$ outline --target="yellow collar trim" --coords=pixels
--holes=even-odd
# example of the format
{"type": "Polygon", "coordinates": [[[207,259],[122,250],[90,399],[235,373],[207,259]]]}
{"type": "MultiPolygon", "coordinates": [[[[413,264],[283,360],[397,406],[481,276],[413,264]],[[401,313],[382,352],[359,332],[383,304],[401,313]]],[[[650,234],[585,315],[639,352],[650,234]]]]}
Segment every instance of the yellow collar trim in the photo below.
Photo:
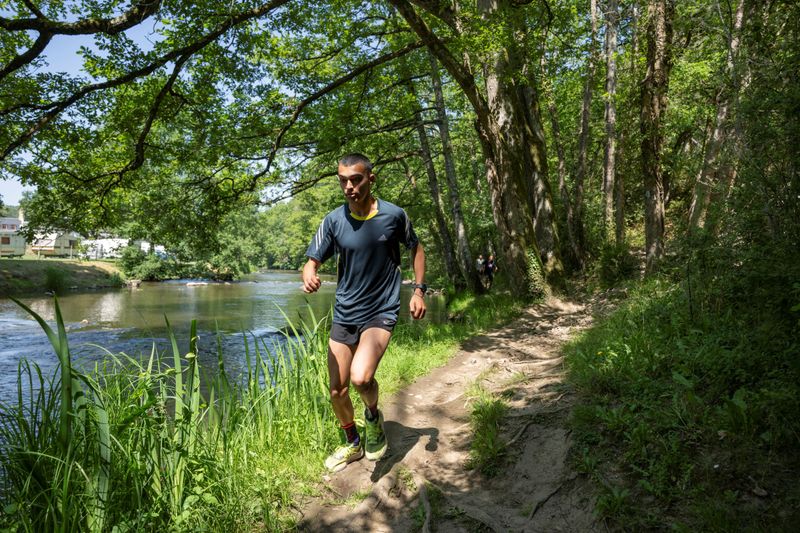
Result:
{"type": "Polygon", "coordinates": [[[361,221],[365,221],[370,219],[374,217],[379,213],[378,209],[375,209],[377,210],[371,212],[367,215],[365,216],[361,216],[356,214],[351,211],[350,214],[354,219],[361,221]]]}
{"type": "Polygon", "coordinates": [[[358,215],[350,211],[350,215],[355,219],[361,221],[365,221],[370,219],[374,217],[378,214],[379,210],[379,202],[376,197],[376,209],[365,216],[358,215]]]}

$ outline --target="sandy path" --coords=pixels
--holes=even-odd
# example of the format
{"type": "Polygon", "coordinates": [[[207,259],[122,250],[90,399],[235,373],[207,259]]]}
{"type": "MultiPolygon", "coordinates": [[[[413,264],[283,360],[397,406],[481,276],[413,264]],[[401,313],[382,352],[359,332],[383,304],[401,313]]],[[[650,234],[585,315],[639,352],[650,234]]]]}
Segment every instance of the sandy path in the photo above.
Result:
{"type": "Polygon", "coordinates": [[[574,397],[564,381],[561,347],[574,333],[592,323],[589,307],[553,299],[527,309],[521,317],[506,327],[466,341],[457,355],[447,364],[390,398],[383,406],[390,447],[386,457],[376,464],[362,459],[322,482],[324,495],[305,504],[299,529],[310,531],[340,531],[397,532],[431,530],[440,532],[477,530],[543,532],[559,531],[578,532],[598,530],[593,513],[594,499],[587,481],[572,470],[567,457],[571,444],[567,421],[574,397]],[[511,406],[502,424],[502,437],[509,443],[507,459],[499,474],[487,478],[476,471],[465,469],[471,438],[465,392],[477,380],[491,392],[502,392],[511,406]]]}

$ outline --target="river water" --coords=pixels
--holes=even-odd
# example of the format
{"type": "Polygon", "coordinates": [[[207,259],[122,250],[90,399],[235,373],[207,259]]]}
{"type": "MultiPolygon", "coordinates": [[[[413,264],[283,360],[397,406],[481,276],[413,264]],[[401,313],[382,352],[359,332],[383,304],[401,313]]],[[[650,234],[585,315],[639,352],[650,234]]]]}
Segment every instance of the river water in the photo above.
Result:
{"type": "MultiPolygon", "coordinates": [[[[146,283],[135,289],[121,289],[65,294],[58,299],[73,356],[84,369],[107,357],[106,350],[115,353],[122,352],[134,357],[149,356],[153,345],[163,352],[168,346],[165,317],[169,320],[183,355],[188,351],[189,327],[192,320],[198,320],[199,359],[203,368],[211,370],[217,368],[217,343],[221,342],[227,371],[234,376],[245,367],[245,337],[252,351],[253,342],[268,346],[284,337],[280,332],[286,325],[285,315],[294,323],[313,315],[320,319],[332,309],[336,287],[334,278],[323,278],[323,285],[317,293],[308,296],[302,292],[299,272],[261,272],[234,283],[188,284],[189,280],[146,283]]],[[[38,364],[45,375],[53,376],[58,360],[48,340],[36,321],[10,299],[0,297],[0,401],[7,402],[15,397],[18,364],[24,358],[38,364]]],[[[55,310],[52,296],[18,298],[55,328],[55,310]]],[[[426,297],[429,312],[423,322],[439,322],[445,319],[444,297],[426,297]]],[[[410,287],[404,286],[401,292],[402,301],[400,323],[408,321],[407,303],[411,293],[410,287]]]]}

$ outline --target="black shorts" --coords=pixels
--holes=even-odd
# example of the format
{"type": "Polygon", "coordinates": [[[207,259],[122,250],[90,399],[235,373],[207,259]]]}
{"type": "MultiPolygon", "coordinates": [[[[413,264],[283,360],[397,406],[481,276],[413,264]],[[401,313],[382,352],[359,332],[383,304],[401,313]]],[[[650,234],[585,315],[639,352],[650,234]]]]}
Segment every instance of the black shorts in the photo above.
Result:
{"type": "Polygon", "coordinates": [[[332,323],[330,334],[330,339],[340,343],[352,346],[358,344],[361,335],[366,329],[373,328],[379,328],[387,331],[391,333],[396,324],[396,320],[384,317],[376,317],[363,324],[348,324],[332,323]]]}

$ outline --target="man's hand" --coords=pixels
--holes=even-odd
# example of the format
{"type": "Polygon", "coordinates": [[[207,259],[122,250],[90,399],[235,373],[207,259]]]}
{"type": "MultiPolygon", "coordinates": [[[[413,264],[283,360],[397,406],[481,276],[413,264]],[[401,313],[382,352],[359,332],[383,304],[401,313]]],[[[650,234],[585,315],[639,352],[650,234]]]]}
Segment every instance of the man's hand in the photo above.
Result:
{"type": "Polygon", "coordinates": [[[321,287],[321,281],[317,274],[320,263],[310,258],[305,265],[302,272],[303,287],[303,291],[310,294],[315,292],[321,287]]]}
{"type": "Polygon", "coordinates": [[[411,316],[415,319],[420,319],[424,317],[426,313],[426,306],[423,297],[419,294],[418,289],[415,289],[413,294],[409,303],[409,309],[411,316]]]}

